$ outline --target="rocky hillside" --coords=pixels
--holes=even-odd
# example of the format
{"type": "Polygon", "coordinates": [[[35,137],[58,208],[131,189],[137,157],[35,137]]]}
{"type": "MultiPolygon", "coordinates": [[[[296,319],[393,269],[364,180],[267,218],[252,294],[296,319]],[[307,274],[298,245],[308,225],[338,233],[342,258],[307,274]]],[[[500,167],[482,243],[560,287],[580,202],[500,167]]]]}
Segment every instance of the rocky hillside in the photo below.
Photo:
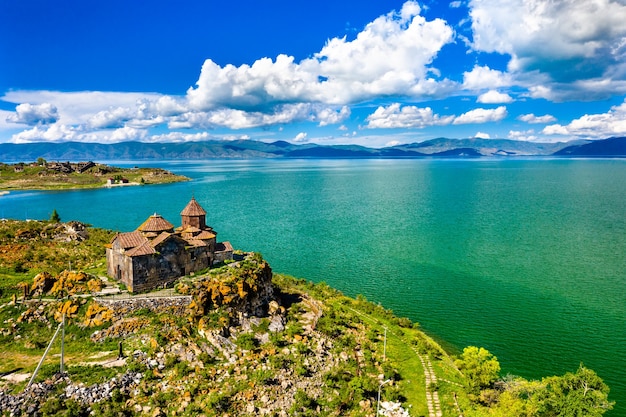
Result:
{"type": "MultiPolygon", "coordinates": [[[[511,377],[500,379],[497,359],[483,348],[467,348],[455,361],[412,322],[360,297],[352,299],[327,286],[276,274],[258,253],[244,253],[240,259],[198,275],[181,278],[173,289],[132,296],[102,275],[96,262],[85,261],[85,271],[42,272],[43,262],[29,265],[27,272],[14,272],[4,267],[0,289],[0,345],[3,359],[0,363],[0,411],[2,415],[47,416],[59,415],[234,416],[376,416],[378,408],[384,416],[506,416],[513,407],[528,416],[561,415],[565,409],[583,410],[582,415],[599,416],[612,406],[607,399],[608,389],[592,371],[582,367],[576,373],[534,381],[511,377]],[[66,321],[64,351],[65,374],[59,373],[60,340],[52,343],[48,357],[31,385],[26,385],[64,315],[66,321]]],[[[21,242],[23,225],[1,230],[1,244],[21,242]]],[[[27,240],[34,252],[51,237],[38,234],[27,240]]],[[[89,228],[84,243],[97,234],[89,228]]]]}

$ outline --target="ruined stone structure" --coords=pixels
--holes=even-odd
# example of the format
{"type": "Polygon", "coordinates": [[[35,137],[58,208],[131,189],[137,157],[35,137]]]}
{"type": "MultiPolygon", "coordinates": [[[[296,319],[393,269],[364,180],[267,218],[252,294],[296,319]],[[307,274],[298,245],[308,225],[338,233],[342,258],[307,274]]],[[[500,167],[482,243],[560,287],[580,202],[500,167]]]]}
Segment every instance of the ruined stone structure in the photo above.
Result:
{"type": "Polygon", "coordinates": [[[126,233],[118,233],[106,249],[107,267],[108,275],[123,282],[131,292],[144,291],[167,285],[180,277],[211,266],[215,263],[233,258],[233,249],[229,242],[216,242],[216,233],[211,227],[206,225],[206,212],[193,197],[181,213],[182,226],[175,229],[171,223],[156,213],[151,216],[134,231],[126,233]]]}

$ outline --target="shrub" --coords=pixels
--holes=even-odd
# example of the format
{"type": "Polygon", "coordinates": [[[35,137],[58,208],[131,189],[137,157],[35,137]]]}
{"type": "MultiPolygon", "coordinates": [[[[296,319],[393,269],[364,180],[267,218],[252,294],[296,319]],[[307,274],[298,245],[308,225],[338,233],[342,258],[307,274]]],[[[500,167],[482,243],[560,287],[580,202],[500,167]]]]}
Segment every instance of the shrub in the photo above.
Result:
{"type": "Polygon", "coordinates": [[[252,333],[242,333],[237,337],[236,341],[236,345],[242,349],[245,350],[253,350],[258,346],[258,342],[252,333]]]}
{"type": "Polygon", "coordinates": [[[294,402],[290,410],[290,415],[305,416],[315,416],[317,415],[316,411],[315,411],[318,405],[317,401],[313,398],[308,396],[306,392],[300,389],[299,388],[294,397],[294,402]]]}

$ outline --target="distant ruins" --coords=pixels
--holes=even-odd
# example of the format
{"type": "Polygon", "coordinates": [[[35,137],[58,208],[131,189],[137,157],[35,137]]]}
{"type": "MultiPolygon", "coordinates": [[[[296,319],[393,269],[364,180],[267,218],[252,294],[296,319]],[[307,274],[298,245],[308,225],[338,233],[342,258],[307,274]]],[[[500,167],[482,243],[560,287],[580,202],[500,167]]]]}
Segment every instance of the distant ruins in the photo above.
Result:
{"type": "Polygon", "coordinates": [[[233,258],[233,248],[229,242],[216,242],[216,233],[211,227],[206,225],[206,212],[193,197],[181,213],[182,226],[175,229],[171,223],[156,213],[151,216],[134,231],[126,233],[118,233],[106,248],[107,270],[109,276],[118,280],[125,284],[129,291],[134,292],[144,291],[168,285],[180,277],[209,267],[218,262],[233,258]]]}

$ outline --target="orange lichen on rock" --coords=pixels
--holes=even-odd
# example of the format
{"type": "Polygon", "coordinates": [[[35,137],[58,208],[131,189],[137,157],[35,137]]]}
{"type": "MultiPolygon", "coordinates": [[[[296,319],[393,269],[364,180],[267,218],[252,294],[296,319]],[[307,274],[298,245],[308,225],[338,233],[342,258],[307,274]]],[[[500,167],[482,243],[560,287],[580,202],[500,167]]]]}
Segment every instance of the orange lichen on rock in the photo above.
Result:
{"type": "Polygon", "coordinates": [[[51,289],[49,294],[56,296],[71,295],[83,293],[99,291],[102,287],[102,283],[99,279],[81,271],[69,271],[65,270],[58,276],[51,289]]]}
{"type": "Polygon", "coordinates": [[[79,306],[74,300],[68,300],[58,304],[54,312],[54,319],[60,323],[63,319],[64,314],[66,318],[70,318],[75,317],[77,314],[79,306]]]}
{"type": "Polygon", "coordinates": [[[31,286],[31,296],[37,296],[42,295],[48,293],[53,287],[56,280],[57,279],[48,272],[44,271],[36,275],[33,279],[33,283],[31,286]]]}
{"type": "Polygon", "coordinates": [[[89,327],[96,327],[101,325],[112,320],[114,316],[113,311],[107,307],[101,305],[97,303],[91,303],[88,307],[85,316],[84,324],[89,327]]]}

